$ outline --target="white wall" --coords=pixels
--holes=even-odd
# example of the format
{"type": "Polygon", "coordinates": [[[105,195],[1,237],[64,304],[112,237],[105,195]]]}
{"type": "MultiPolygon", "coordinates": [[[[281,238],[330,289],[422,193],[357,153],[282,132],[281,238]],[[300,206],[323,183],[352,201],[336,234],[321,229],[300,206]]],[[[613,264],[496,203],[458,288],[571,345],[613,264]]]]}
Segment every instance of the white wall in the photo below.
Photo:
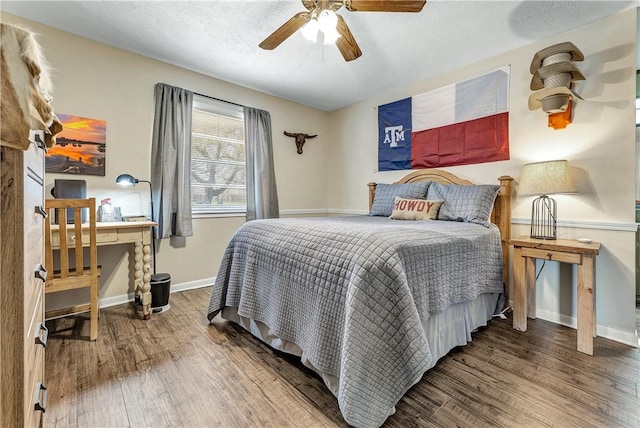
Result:
{"type": "MultiPolygon", "coordinates": [[[[509,130],[510,134],[510,160],[483,164],[443,168],[478,183],[495,183],[500,175],[511,175],[518,180],[523,163],[556,159],[569,159],[581,193],[574,195],[558,195],[559,237],[571,239],[586,236],[602,242],[602,250],[597,260],[597,315],[600,334],[628,343],[637,343],[634,331],[635,245],[635,114],[636,10],[629,10],[582,27],[485,60],[441,76],[398,88],[331,114],[333,136],[330,149],[334,159],[329,165],[329,207],[350,212],[367,211],[366,185],[369,181],[392,182],[406,175],[408,171],[375,172],[377,160],[377,106],[403,98],[425,92],[482,74],[505,65],[511,65],[509,130]],[[547,46],[570,40],[583,51],[586,60],[577,64],[587,79],[578,83],[574,89],[586,99],[575,104],[572,124],[562,131],[548,128],[546,115],[539,110],[529,111],[527,105],[531,77],[529,66],[534,53],[547,46]]],[[[538,284],[538,316],[575,326],[575,275],[562,275],[565,269],[554,263],[547,263],[538,284]],[[574,283],[570,288],[567,278],[574,283]]],[[[514,236],[527,235],[532,197],[516,197],[513,204],[514,236]]]]}
{"type": "MultiPolygon", "coordinates": [[[[53,67],[54,107],[57,112],[104,120],[107,124],[106,163],[106,176],[74,176],[59,174],[46,174],[47,192],[56,178],[86,179],[89,195],[98,198],[111,197],[114,206],[121,206],[123,214],[148,214],[150,203],[146,184],[133,189],[124,189],[114,184],[117,175],[127,172],[140,179],[150,178],[150,157],[153,117],[154,84],[160,82],[188,89],[195,92],[270,111],[272,120],[275,169],[281,210],[327,210],[328,113],[317,110],[102,44],[7,14],[1,14],[2,22],[22,25],[37,33],[47,60],[53,67]],[[306,143],[302,155],[297,154],[293,139],[282,134],[284,130],[319,135],[306,143]]],[[[194,236],[184,239],[162,240],[158,246],[157,261],[158,271],[171,273],[173,285],[199,283],[215,276],[223,252],[231,236],[244,221],[244,217],[194,219],[194,236]]],[[[118,302],[133,292],[130,279],[132,261],[125,247],[101,247],[99,251],[102,267],[101,298],[118,302]]],[[[50,295],[47,301],[57,307],[54,295],[50,295]]]]}

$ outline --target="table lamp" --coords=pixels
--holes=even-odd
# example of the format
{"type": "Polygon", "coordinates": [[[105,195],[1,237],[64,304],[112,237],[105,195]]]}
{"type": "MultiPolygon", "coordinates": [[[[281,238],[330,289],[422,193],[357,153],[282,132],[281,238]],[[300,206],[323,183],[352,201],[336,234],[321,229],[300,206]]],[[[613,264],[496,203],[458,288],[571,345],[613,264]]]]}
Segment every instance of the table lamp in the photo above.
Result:
{"type": "MultiPolygon", "coordinates": [[[[151,221],[154,221],[153,202],[152,190],[151,186],[151,182],[147,180],[140,180],[128,174],[120,174],[116,180],[116,184],[124,186],[134,186],[140,182],[145,182],[149,184],[150,197],[151,205],[151,221]]],[[[153,262],[153,266],[154,274],[156,274],[155,248],[155,227],[153,227],[152,242],[153,262]]]]}
{"type": "MultiPolygon", "coordinates": [[[[156,273],[156,266],[155,229],[153,225],[151,241],[152,247],[153,273],[150,280],[152,291],[152,313],[164,312],[170,308],[168,301],[171,276],[167,273],[156,273]],[[155,295],[156,297],[157,302],[153,302],[155,295]],[[161,291],[154,293],[157,290],[161,291]]],[[[153,199],[152,184],[150,181],[137,179],[129,174],[120,174],[116,180],[116,184],[127,186],[134,186],[140,182],[145,182],[149,184],[151,207],[151,220],[154,221],[153,199]]]]}
{"type": "Polygon", "coordinates": [[[548,196],[549,194],[574,193],[578,191],[570,171],[568,161],[564,160],[549,161],[525,164],[523,168],[518,191],[518,195],[540,195],[533,201],[532,208],[530,237],[534,238],[552,240],[557,239],[557,212],[556,201],[548,196]]]}

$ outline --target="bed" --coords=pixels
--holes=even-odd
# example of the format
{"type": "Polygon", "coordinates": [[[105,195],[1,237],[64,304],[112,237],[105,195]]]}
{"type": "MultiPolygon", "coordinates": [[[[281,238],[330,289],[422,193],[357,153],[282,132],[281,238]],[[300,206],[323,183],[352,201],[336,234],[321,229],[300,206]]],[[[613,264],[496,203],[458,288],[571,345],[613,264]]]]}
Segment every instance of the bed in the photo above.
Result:
{"type": "Polygon", "coordinates": [[[299,356],[303,364],[318,373],[336,398],[345,421],[355,427],[378,427],[395,411],[395,406],[409,388],[453,348],[468,343],[474,330],[485,325],[500,308],[508,278],[512,177],[499,177],[499,185],[477,185],[442,170],[420,170],[392,184],[369,183],[370,216],[270,219],[247,222],[235,233],[224,254],[212,292],[207,315],[210,321],[218,315],[239,325],[275,349],[299,356]],[[422,221],[400,220],[417,215],[422,221]]]}

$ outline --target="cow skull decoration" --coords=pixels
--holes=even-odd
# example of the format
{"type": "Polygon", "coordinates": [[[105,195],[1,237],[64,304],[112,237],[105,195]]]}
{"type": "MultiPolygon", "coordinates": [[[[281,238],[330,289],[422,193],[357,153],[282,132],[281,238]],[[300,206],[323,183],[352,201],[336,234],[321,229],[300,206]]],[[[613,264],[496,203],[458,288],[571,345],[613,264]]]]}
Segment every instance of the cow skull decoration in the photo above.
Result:
{"type": "Polygon", "coordinates": [[[309,139],[317,137],[317,135],[309,135],[305,133],[292,133],[285,131],[284,130],[284,135],[295,138],[295,142],[298,154],[302,154],[303,152],[303,146],[307,140],[305,139],[309,139]]]}

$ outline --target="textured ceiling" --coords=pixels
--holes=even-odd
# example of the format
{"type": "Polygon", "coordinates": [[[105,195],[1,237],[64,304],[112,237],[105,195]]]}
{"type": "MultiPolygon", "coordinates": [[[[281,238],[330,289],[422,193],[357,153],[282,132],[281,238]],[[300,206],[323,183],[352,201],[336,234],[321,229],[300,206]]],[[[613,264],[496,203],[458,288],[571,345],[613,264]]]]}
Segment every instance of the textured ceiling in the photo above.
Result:
{"type": "Polygon", "coordinates": [[[257,45],[294,14],[305,9],[299,0],[124,1],[11,1],[1,0],[0,10],[94,40],[323,110],[331,111],[371,97],[394,86],[416,82],[596,20],[637,5],[638,1],[469,1],[429,0],[421,13],[391,13],[339,11],[349,26],[363,53],[356,61],[345,62],[336,47],[308,42],[297,32],[273,51],[262,50],[257,45]]]}

